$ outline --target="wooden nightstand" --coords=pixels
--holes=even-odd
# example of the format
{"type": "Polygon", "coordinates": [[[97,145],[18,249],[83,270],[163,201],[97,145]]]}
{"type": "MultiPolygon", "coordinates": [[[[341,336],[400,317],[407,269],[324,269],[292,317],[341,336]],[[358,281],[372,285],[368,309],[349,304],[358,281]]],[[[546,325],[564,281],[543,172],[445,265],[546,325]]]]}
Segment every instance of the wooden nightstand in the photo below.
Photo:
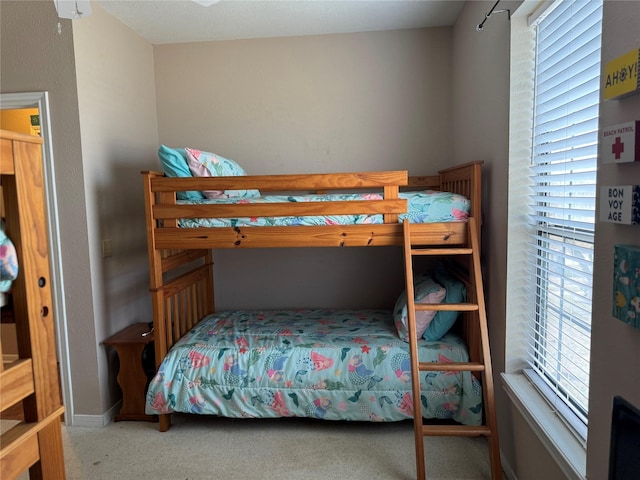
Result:
{"type": "Polygon", "coordinates": [[[158,416],[145,414],[145,399],[147,387],[152,373],[145,371],[143,364],[143,353],[146,347],[153,358],[152,350],[154,338],[153,332],[147,323],[136,323],[111,336],[102,343],[108,346],[113,346],[119,356],[120,366],[117,379],[123,395],[122,404],[119,414],[115,416],[115,421],[132,420],[158,422],[158,416]]]}

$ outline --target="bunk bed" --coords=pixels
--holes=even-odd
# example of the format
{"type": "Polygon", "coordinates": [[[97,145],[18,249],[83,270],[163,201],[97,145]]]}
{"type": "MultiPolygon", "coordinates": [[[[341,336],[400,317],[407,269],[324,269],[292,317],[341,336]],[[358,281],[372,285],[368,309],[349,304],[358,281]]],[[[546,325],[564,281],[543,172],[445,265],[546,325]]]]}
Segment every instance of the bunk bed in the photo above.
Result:
{"type": "MultiPolygon", "coordinates": [[[[146,414],[160,414],[160,431],[169,429],[171,412],[204,413],[236,417],[299,416],[339,420],[393,421],[413,418],[416,405],[412,399],[410,348],[406,338],[401,340],[393,311],[347,311],[321,310],[215,312],[213,249],[297,247],[403,247],[406,233],[402,223],[411,222],[411,244],[431,246],[445,255],[454,247],[468,245],[472,235],[479,250],[481,210],[481,161],[440,170],[435,176],[409,177],[406,171],[317,174],[168,177],[163,172],[144,171],[143,175],[157,372],[148,389],[146,414]],[[464,212],[454,208],[448,216],[432,218],[412,211],[415,197],[446,195],[445,203],[464,201],[464,212]],[[247,196],[210,195],[203,199],[185,197],[186,192],[253,192],[247,196]]],[[[483,431],[476,428],[489,419],[493,423],[493,387],[486,370],[448,369],[446,365],[439,372],[434,369],[422,377],[421,418],[452,421],[469,428],[462,434],[493,435],[492,464],[500,466],[495,425],[483,431]]],[[[435,341],[420,340],[416,350],[420,362],[461,365],[489,360],[479,322],[459,321],[435,341]]],[[[464,275],[464,261],[457,278],[473,291],[475,278],[464,275]]],[[[409,322],[414,321],[415,311],[409,311],[409,322]]]]}
{"type": "Polygon", "coordinates": [[[58,373],[54,321],[52,308],[45,208],[42,154],[42,138],[0,130],[0,169],[2,184],[2,203],[7,236],[14,247],[17,267],[17,275],[11,275],[11,285],[2,286],[10,300],[3,308],[11,308],[11,321],[15,322],[19,359],[8,364],[0,364],[0,411],[5,412],[21,404],[24,419],[2,434],[0,453],[0,470],[2,478],[13,479],[28,470],[30,478],[65,479],[61,429],[61,420],[64,410],[62,405],[58,373]]]}

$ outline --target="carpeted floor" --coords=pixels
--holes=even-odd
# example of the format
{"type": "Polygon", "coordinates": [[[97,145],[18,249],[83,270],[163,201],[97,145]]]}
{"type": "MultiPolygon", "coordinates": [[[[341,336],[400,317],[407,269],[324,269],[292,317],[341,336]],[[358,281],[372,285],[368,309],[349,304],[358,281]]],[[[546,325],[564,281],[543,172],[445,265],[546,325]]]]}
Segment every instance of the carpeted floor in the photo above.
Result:
{"type": "MultiPolygon", "coordinates": [[[[141,422],[118,422],[99,428],[63,427],[65,461],[68,480],[109,480],[151,479],[155,480],[262,479],[279,480],[374,479],[415,480],[415,466],[412,423],[406,422],[384,424],[374,423],[348,423],[297,419],[249,420],[173,415],[173,427],[166,433],[157,432],[157,424],[141,422]]],[[[490,479],[488,451],[485,438],[424,437],[428,480],[490,479]]]]}

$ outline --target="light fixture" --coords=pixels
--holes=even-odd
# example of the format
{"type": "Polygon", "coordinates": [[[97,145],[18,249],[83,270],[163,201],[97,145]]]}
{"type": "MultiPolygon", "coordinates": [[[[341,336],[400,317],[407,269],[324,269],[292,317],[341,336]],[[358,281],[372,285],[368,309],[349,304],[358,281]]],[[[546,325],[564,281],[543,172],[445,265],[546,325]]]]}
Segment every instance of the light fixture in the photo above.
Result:
{"type": "Polygon", "coordinates": [[[79,19],[91,15],[91,8],[89,0],[54,0],[54,2],[59,18],[74,19],[79,19]]]}
{"type": "Polygon", "coordinates": [[[207,7],[208,7],[220,2],[220,0],[192,0],[196,3],[197,3],[202,6],[207,7]]]}

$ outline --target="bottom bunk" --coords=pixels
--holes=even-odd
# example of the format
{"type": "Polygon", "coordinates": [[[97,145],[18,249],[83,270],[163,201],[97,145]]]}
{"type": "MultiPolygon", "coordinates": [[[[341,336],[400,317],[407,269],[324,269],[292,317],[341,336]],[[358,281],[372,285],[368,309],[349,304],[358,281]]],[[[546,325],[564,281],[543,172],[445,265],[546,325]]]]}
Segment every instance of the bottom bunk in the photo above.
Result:
{"type": "MultiPolygon", "coordinates": [[[[399,421],[413,418],[409,344],[399,338],[391,310],[314,310],[232,311],[208,315],[172,346],[148,388],[146,414],[166,414],[174,412],[218,415],[228,417],[307,417],[332,420],[373,421],[399,421]]],[[[421,372],[422,412],[426,419],[452,420],[465,425],[480,425],[482,421],[482,394],[480,382],[469,372],[443,372],[421,372]]],[[[455,333],[449,332],[437,341],[419,340],[419,357],[421,362],[467,362],[469,357],[465,342],[455,333]]]]}

